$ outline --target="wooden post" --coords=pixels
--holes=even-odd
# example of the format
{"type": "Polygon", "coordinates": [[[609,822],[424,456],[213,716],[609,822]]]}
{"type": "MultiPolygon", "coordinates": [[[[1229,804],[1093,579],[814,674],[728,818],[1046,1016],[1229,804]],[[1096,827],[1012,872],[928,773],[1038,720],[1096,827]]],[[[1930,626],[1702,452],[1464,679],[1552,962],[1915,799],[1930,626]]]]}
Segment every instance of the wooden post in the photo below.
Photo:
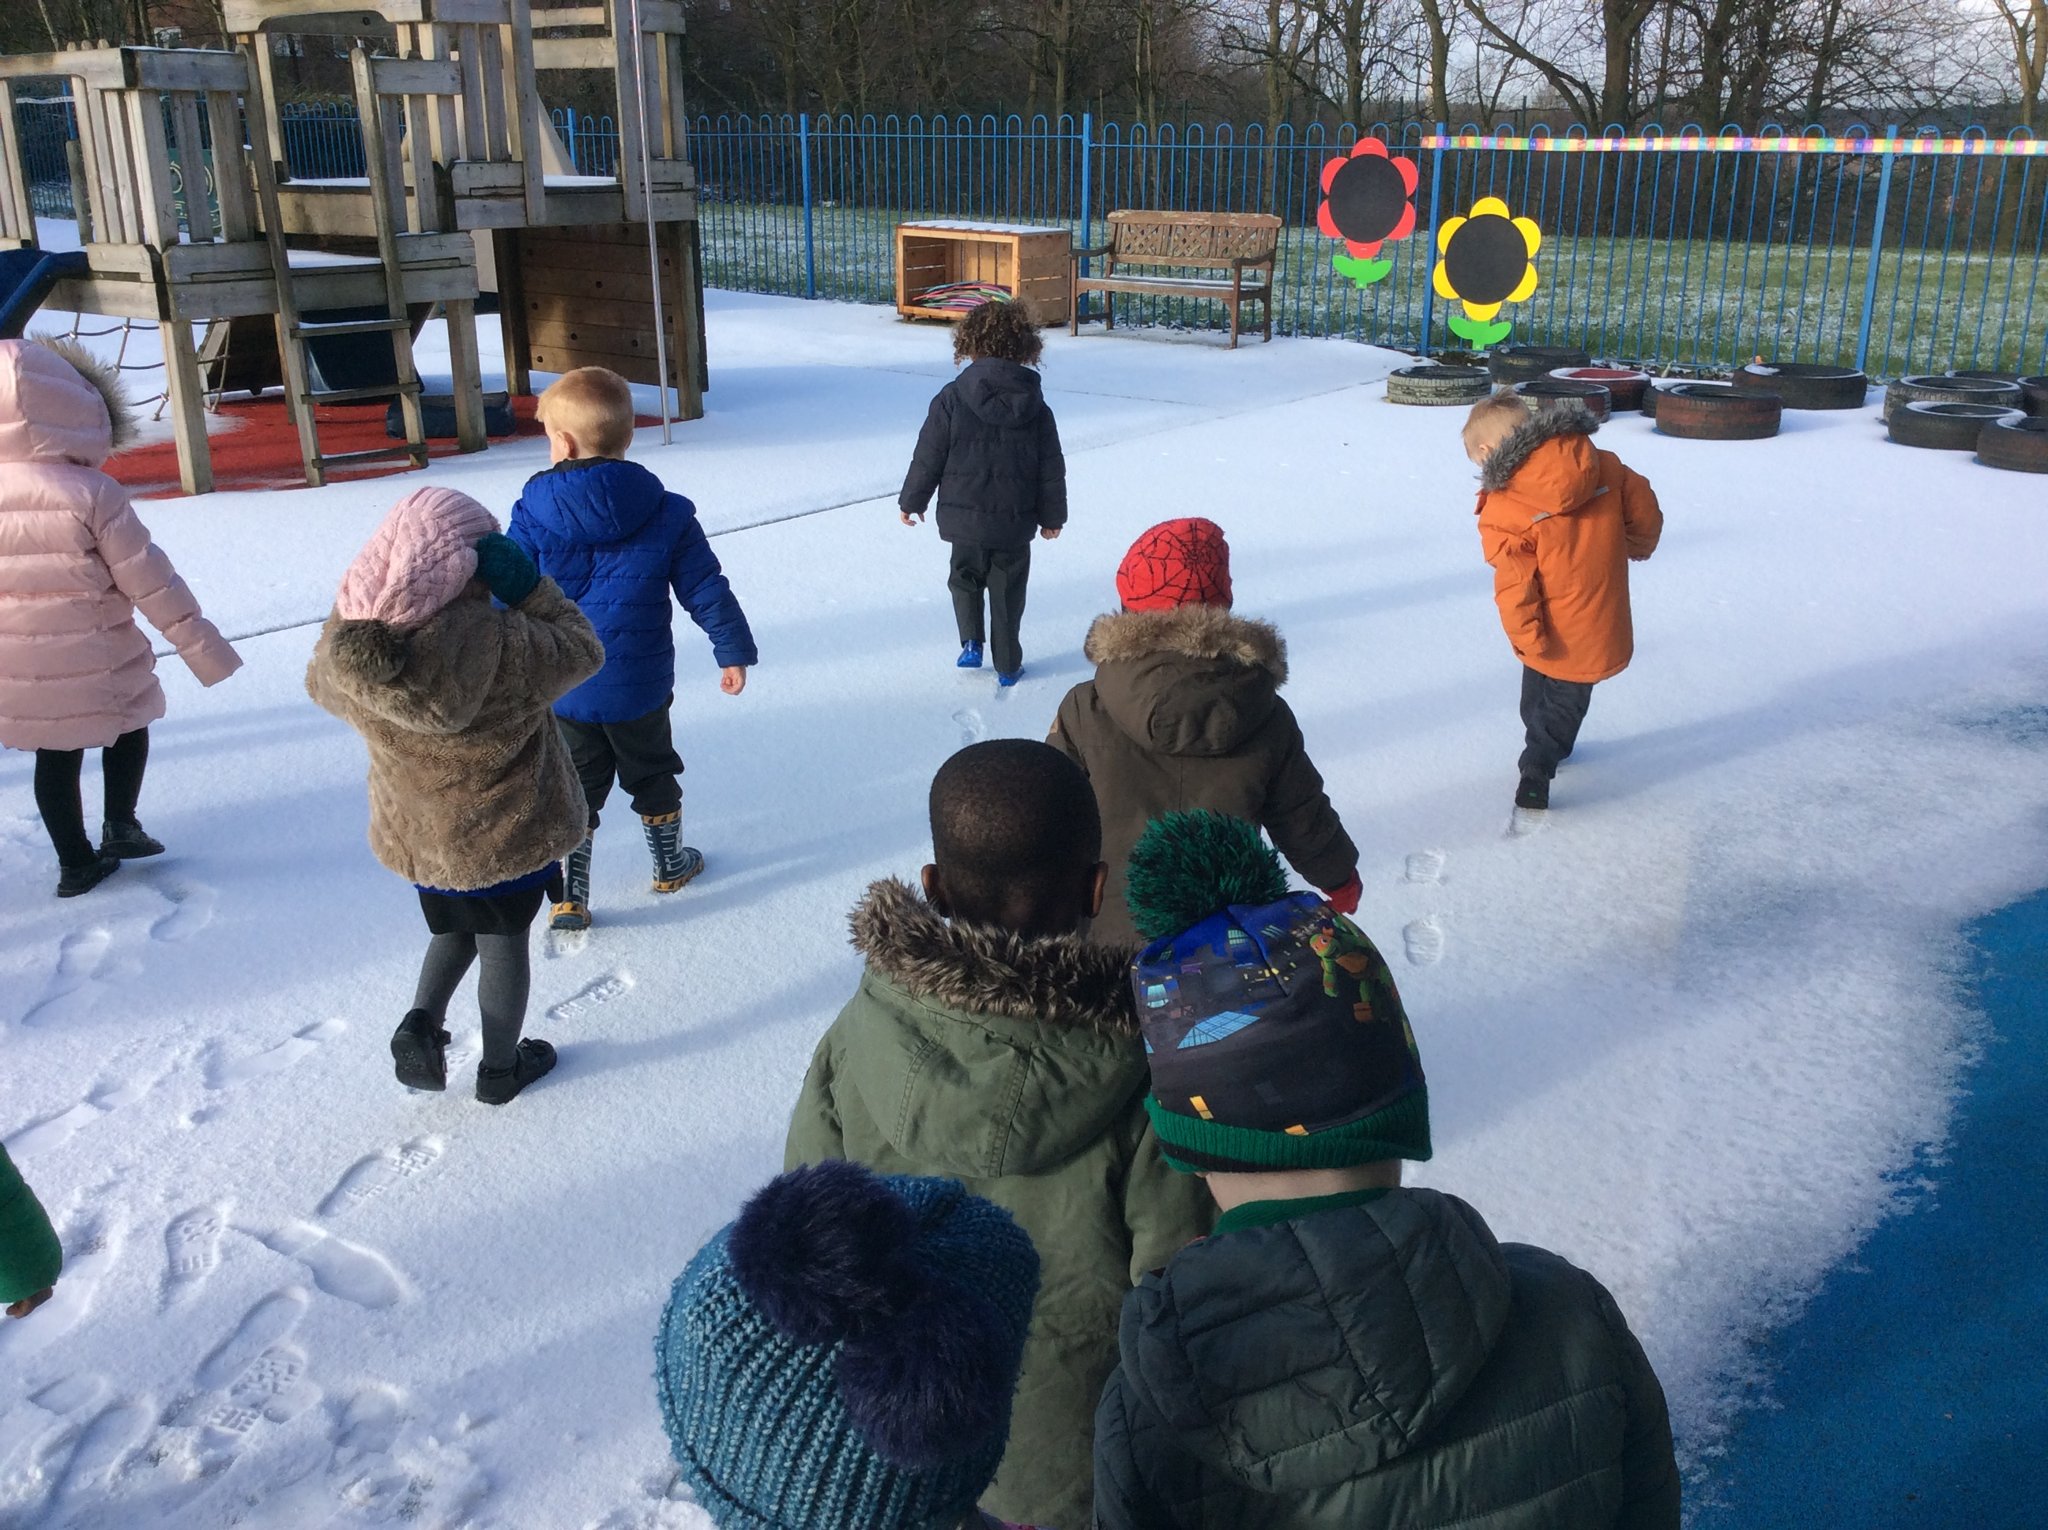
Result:
{"type": "Polygon", "coordinates": [[[204,406],[204,390],[189,322],[177,316],[177,305],[173,294],[167,307],[173,316],[159,323],[167,377],[167,389],[182,486],[187,494],[210,493],[214,488],[204,406]]]}
{"type": "Polygon", "coordinates": [[[450,345],[452,391],[456,413],[459,450],[465,453],[480,452],[487,446],[473,300],[451,300],[443,304],[450,345]]]}
{"type": "Polygon", "coordinates": [[[497,273],[499,312],[507,391],[512,395],[531,395],[530,340],[528,332],[526,299],[518,245],[519,229],[499,229],[492,232],[494,264],[497,273]]]}
{"type": "Polygon", "coordinates": [[[700,386],[703,339],[696,303],[697,270],[688,222],[678,221],[663,227],[673,264],[673,283],[669,294],[670,330],[676,339],[671,362],[678,388],[678,417],[683,420],[702,419],[705,410],[700,386]]]}

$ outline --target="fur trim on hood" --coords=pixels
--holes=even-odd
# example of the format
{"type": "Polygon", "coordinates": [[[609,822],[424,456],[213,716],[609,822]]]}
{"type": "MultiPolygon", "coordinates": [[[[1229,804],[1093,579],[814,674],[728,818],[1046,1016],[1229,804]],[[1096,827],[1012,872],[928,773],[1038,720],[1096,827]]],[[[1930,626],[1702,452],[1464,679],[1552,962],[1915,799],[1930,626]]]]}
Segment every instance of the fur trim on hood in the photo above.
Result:
{"type": "Polygon", "coordinates": [[[1007,931],[945,920],[908,884],[894,877],[874,882],[850,916],[851,942],[872,966],[911,995],[948,1008],[1041,1022],[1055,1027],[1083,1027],[1107,1034],[1136,1036],[1138,1030],[1129,972],[1133,948],[1098,945],[1079,934],[1028,939],[1007,931]]]}
{"type": "Polygon", "coordinates": [[[117,452],[134,441],[139,431],[138,413],[125,394],[118,365],[99,356],[75,338],[60,336],[36,336],[34,341],[67,362],[101,395],[110,421],[111,449],[117,452]]]}
{"type": "Polygon", "coordinates": [[[1285,685],[1288,672],[1285,639],[1272,624],[1212,606],[1191,605],[1165,611],[1127,611],[1099,616],[1091,626],[1083,646],[1086,657],[1095,664],[1142,659],[1161,651],[1199,660],[1233,658],[1247,666],[1266,669],[1276,687],[1285,685]]]}
{"type": "Polygon", "coordinates": [[[1502,490],[1538,447],[1551,440],[1576,435],[1590,436],[1598,430],[1598,423],[1588,411],[1574,405],[1547,407],[1533,412],[1529,420],[1511,431],[1486,459],[1481,475],[1481,487],[1488,492],[1502,490]]]}

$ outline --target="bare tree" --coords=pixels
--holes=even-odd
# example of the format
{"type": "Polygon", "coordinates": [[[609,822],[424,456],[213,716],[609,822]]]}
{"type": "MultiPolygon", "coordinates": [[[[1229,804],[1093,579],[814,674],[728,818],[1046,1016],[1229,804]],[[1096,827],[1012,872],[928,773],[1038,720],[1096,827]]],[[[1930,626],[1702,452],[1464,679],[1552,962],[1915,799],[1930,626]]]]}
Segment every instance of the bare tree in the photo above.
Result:
{"type": "Polygon", "coordinates": [[[2044,87],[2044,77],[2048,77],[2048,0],[1990,0],[2009,41],[2019,83],[2020,125],[2032,130],[2040,119],[2044,87]]]}

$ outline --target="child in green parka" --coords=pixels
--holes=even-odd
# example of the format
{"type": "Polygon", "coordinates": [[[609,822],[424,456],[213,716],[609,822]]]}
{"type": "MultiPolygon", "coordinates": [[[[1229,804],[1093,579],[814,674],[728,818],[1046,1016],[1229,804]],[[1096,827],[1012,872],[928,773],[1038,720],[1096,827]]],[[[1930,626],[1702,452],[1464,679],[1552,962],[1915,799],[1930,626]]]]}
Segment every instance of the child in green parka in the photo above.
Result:
{"type": "Polygon", "coordinates": [[[0,1145],[0,1306],[9,1318],[24,1318],[50,1298],[63,1263],[61,1248],[46,1212],[15,1168],[4,1147],[0,1145]]]}
{"type": "Polygon", "coordinates": [[[875,883],[852,914],[853,942],[868,961],[858,990],[818,1045],[790,1126],[786,1167],[844,1157],[884,1173],[947,1176],[1008,1210],[1036,1243],[1043,1267],[1005,1458],[981,1504],[1002,1520],[1078,1529],[1091,1524],[1091,1431],[1097,1396],[1115,1361],[1117,1312],[1132,1283],[1209,1228],[1212,1213],[1199,1183],[1169,1170],[1143,1111],[1148,1071],[1127,975],[1131,950],[1094,943],[1081,933],[1102,902],[1101,824],[1088,778],[1058,751],[1038,742],[999,739],[962,749],[939,770],[929,797],[935,861],[922,870],[922,893],[893,878],[875,883]]]}

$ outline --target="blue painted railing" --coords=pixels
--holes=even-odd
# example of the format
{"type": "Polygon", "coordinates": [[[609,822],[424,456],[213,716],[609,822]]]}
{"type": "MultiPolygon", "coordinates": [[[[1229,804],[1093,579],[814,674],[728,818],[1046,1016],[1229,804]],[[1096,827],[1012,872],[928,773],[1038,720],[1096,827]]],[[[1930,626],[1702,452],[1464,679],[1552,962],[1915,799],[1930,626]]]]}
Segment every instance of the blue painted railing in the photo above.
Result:
{"type": "MultiPolygon", "coordinates": [[[[1330,267],[1337,246],[1315,230],[1322,166],[1357,140],[1356,128],[1100,125],[1091,118],[724,116],[697,118],[693,136],[707,280],[719,287],[870,302],[893,300],[893,226],[908,217],[973,217],[1065,225],[1085,247],[1113,208],[1276,212],[1283,220],[1274,323],[1278,333],[1344,336],[1407,349],[1445,349],[1449,306],[1433,296],[1431,230],[1490,195],[1544,229],[1535,297],[1506,311],[1518,341],[1579,345],[1603,357],[1704,370],[1765,357],[1860,366],[1880,377],[1953,368],[2048,373],[2048,147],[2021,135],[1995,142],[1975,129],[1926,153],[1933,132],[1802,136],[1771,127],[1754,137],[1564,132],[1521,137],[1377,122],[1364,129],[1419,164],[1417,236],[1386,246],[1390,277],[1361,291],[1330,267]]],[[[351,103],[290,102],[283,109],[283,158],[297,177],[362,176],[362,140],[351,103]]],[[[64,101],[21,104],[22,141],[39,212],[69,210],[63,151],[71,107],[64,101]]],[[[550,117],[580,174],[616,174],[619,138],[613,119],[558,107],[550,117]]],[[[1129,305],[1131,320],[1202,326],[1219,322],[1216,304],[1158,299],[1129,305]]]]}

